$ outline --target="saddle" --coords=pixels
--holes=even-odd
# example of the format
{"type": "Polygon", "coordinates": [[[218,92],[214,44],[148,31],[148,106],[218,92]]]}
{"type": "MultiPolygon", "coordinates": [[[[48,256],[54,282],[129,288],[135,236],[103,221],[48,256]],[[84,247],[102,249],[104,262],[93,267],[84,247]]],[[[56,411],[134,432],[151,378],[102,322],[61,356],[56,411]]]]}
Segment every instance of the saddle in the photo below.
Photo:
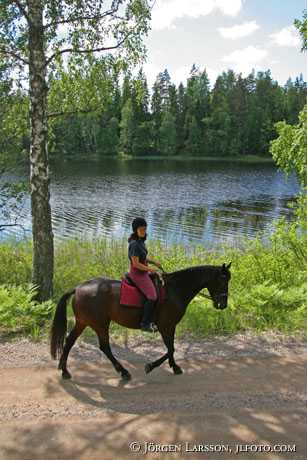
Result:
{"type": "MultiPolygon", "coordinates": [[[[142,309],[145,297],[141,290],[134,282],[127,271],[121,279],[120,294],[120,305],[129,307],[138,307],[142,309]]],[[[165,299],[165,288],[162,284],[160,277],[155,273],[149,273],[150,278],[151,277],[157,293],[157,300],[155,304],[156,305],[163,302],[165,299]]]]}

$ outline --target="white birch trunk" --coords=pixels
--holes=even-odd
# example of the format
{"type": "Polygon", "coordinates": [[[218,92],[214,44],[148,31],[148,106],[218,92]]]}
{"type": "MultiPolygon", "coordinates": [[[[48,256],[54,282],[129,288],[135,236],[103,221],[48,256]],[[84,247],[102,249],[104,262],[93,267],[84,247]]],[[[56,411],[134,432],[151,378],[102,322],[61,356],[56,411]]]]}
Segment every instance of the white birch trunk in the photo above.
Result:
{"type": "Polygon", "coordinates": [[[51,297],[53,288],[53,269],[54,263],[53,256],[53,236],[51,218],[48,159],[47,144],[47,89],[46,78],[44,34],[43,27],[43,8],[41,0],[28,0],[28,12],[30,20],[29,31],[29,81],[30,103],[31,139],[30,154],[30,169],[31,203],[33,241],[33,263],[32,282],[39,286],[37,299],[44,300],[51,297]]]}

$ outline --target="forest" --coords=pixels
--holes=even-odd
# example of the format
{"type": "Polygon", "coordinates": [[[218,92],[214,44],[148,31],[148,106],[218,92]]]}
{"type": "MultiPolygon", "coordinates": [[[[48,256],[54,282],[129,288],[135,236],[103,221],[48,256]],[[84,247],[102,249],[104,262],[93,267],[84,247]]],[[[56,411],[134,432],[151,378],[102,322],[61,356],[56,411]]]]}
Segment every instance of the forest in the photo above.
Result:
{"type": "MultiPolygon", "coordinates": [[[[269,157],[269,143],[278,136],[274,124],[282,120],[291,125],[298,123],[298,115],[305,103],[307,94],[307,85],[301,73],[294,81],[290,78],[283,87],[272,78],[270,70],[254,72],[254,70],[245,78],[229,69],[217,77],[215,83],[211,86],[206,69],[202,70],[194,64],[186,82],[175,86],[167,69],[159,73],[152,88],[148,87],[146,76],[142,68],[133,76],[130,70],[121,80],[115,67],[107,71],[108,65],[103,59],[89,65],[91,76],[87,70],[72,81],[71,70],[56,69],[50,73],[48,81],[49,91],[49,106],[54,107],[66,106],[66,111],[50,113],[48,126],[49,134],[48,148],[51,158],[58,159],[89,158],[103,156],[116,156],[149,157],[155,155],[189,157],[231,157],[253,155],[269,157]],[[82,109],[70,110],[70,94],[79,91],[86,103],[82,109]],[[95,99],[95,104],[91,105],[90,98],[95,99]],[[95,97],[91,96],[95,85],[95,97]]],[[[28,151],[30,142],[27,118],[28,96],[22,87],[14,88],[13,81],[8,78],[3,67],[0,71],[0,147],[2,152],[15,154],[28,151]]]]}

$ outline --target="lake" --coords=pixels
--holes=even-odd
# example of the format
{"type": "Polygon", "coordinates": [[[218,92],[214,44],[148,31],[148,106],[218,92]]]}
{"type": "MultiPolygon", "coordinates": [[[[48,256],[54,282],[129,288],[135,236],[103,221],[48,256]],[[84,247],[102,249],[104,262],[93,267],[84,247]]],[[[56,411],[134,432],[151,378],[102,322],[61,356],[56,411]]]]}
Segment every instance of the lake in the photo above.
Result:
{"type": "MultiPolygon", "coordinates": [[[[129,235],[133,218],[137,216],[144,216],[148,223],[148,239],[157,239],[166,244],[175,243],[182,243],[187,246],[200,243],[212,247],[224,242],[239,245],[241,237],[254,237],[259,230],[272,231],[273,220],[281,216],[291,219],[293,212],[286,204],[299,192],[299,186],[294,174],[288,178],[271,163],[243,163],[239,162],[195,160],[191,161],[169,160],[131,160],[103,159],[98,162],[78,162],[57,164],[51,167],[51,198],[53,229],[56,240],[78,236],[91,239],[103,236],[109,239],[120,239],[129,235]]],[[[2,240],[12,235],[19,237],[31,234],[30,201],[28,197],[18,222],[24,226],[25,232],[19,228],[10,228],[1,234],[2,240]]]]}

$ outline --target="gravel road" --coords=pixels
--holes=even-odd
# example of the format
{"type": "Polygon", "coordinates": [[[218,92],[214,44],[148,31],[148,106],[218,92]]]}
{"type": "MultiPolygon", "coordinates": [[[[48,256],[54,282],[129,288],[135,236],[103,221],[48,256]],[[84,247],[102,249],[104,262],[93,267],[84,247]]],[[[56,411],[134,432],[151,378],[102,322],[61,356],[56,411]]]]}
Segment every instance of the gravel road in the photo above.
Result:
{"type": "Polygon", "coordinates": [[[54,459],[107,460],[138,458],[171,459],[177,458],[242,459],[307,459],[307,342],[299,337],[287,337],[273,332],[257,336],[250,334],[211,338],[197,341],[187,338],[175,342],[175,359],[185,372],[181,375],[174,375],[166,363],[146,376],[143,365],[164,353],[165,349],[159,336],[154,339],[142,336],[129,337],[128,347],[111,342],[114,354],[132,374],[132,381],[123,384],[110,363],[93,343],[79,341],[72,350],[67,364],[73,380],[63,381],[57,368],[57,362],[51,360],[47,342],[34,343],[25,338],[8,341],[0,337],[0,460],[54,459]]]}

